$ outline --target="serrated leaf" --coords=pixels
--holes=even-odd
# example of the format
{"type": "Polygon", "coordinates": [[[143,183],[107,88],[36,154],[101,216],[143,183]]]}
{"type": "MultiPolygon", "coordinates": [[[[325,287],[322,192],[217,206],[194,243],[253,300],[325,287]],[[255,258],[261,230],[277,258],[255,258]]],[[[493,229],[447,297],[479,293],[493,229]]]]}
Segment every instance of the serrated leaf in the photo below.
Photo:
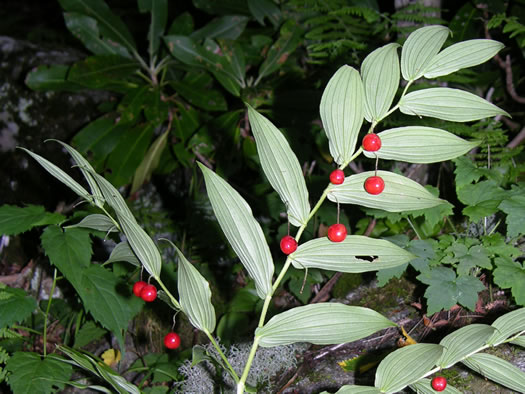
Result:
{"type": "Polygon", "coordinates": [[[500,384],[518,392],[525,392],[525,373],[512,364],[493,355],[482,353],[473,355],[461,362],[471,369],[488,378],[500,384]]]}
{"type": "Polygon", "coordinates": [[[452,159],[462,155],[468,152],[480,143],[476,141],[467,141],[447,131],[440,129],[422,126],[409,126],[385,130],[377,134],[381,140],[381,148],[375,152],[362,151],[366,157],[375,159],[377,156],[381,159],[403,161],[413,163],[433,163],[452,159]]]}
{"type": "Polygon", "coordinates": [[[30,316],[37,307],[36,300],[21,289],[7,287],[3,288],[0,287],[0,329],[7,327],[16,322],[21,322],[30,316]]]}
{"type": "Polygon", "coordinates": [[[510,117],[508,113],[493,104],[478,96],[462,90],[442,87],[423,89],[411,92],[404,96],[400,101],[399,106],[401,112],[408,115],[427,116],[450,121],[461,122],[473,121],[498,115],[504,115],[510,117]]]}
{"type": "Polygon", "coordinates": [[[525,196],[521,195],[514,195],[502,201],[497,207],[507,214],[505,221],[507,225],[507,235],[512,238],[516,237],[522,234],[525,234],[525,196]]]}
{"type": "Polygon", "coordinates": [[[336,162],[341,165],[346,164],[350,159],[355,150],[356,141],[363,121],[364,103],[365,97],[363,85],[359,72],[350,66],[344,65],[332,76],[325,89],[322,96],[320,106],[320,113],[324,129],[329,140],[329,148],[332,156],[336,162]]]}
{"type": "Polygon", "coordinates": [[[257,328],[255,334],[260,346],[271,347],[300,342],[305,342],[322,345],[351,342],[365,337],[386,328],[397,325],[371,309],[334,303],[319,303],[294,308],[273,316],[263,327],[257,328]]]}
{"type": "Polygon", "coordinates": [[[74,228],[76,227],[93,229],[99,231],[106,232],[119,232],[114,222],[107,216],[103,214],[91,214],[82,219],[80,222],[74,225],[67,226],[67,228],[74,228]]]}
{"type": "Polygon", "coordinates": [[[271,292],[271,282],[274,270],[271,254],[260,225],[255,219],[249,206],[239,193],[232,188],[227,182],[203,165],[198,163],[204,175],[208,195],[216,217],[231,246],[250,275],[254,279],[258,296],[263,299],[271,292]]]}
{"type": "Polygon", "coordinates": [[[279,130],[266,118],[260,114],[248,105],[248,109],[249,119],[256,142],[257,149],[263,171],[273,188],[277,191],[287,210],[289,220],[291,224],[298,227],[306,224],[310,210],[308,198],[308,193],[305,181],[299,161],[291,149],[289,143],[279,130]]]}
{"type": "Polygon", "coordinates": [[[468,184],[457,190],[458,199],[468,207],[463,208],[463,213],[469,217],[473,222],[477,222],[484,217],[489,216],[497,212],[498,207],[503,199],[507,196],[507,192],[498,186],[496,182],[491,180],[489,181],[483,181],[472,184],[468,184]]]}
{"type": "Polygon", "coordinates": [[[11,205],[2,205],[0,208],[0,234],[5,235],[16,235],[32,229],[33,227],[51,224],[57,224],[65,220],[65,216],[59,214],[46,212],[44,206],[34,205],[29,205],[24,207],[20,207],[11,205]]]}
{"type": "Polygon", "coordinates": [[[124,241],[117,244],[112,251],[108,260],[104,263],[109,263],[119,261],[123,261],[127,262],[136,266],[140,266],[140,262],[137,258],[130,246],[128,242],[124,241]]]}
{"type": "MultiPolygon", "coordinates": [[[[349,385],[345,385],[340,388],[335,394],[378,394],[383,393],[375,387],[367,386],[349,385]]],[[[326,390],[320,394],[329,394],[326,390]]]]}
{"type": "MultiPolygon", "coordinates": [[[[436,392],[432,387],[431,383],[431,379],[424,378],[408,386],[419,394],[435,394],[436,392]]],[[[457,389],[449,384],[447,384],[446,388],[440,393],[447,394],[462,394],[462,392],[457,389]]]]}
{"type": "Polygon", "coordinates": [[[216,317],[214,308],[211,302],[212,295],[209,284],[203,276],[199,272],[185,257],[179,249],[175,247],[178,257],[178,274],[177,278],[180,306],[189,319],[192,325],[202,331],[209,333],[214,331],[216,323],[216,317]]]}
{"type": "Polygon", "coordinates": [[[421,378],[435,366],[443,351],[443,347],[439,345],[418,343],[398,349],[386,357],[378,366],[374,385],[383,392],[388,393],[394,393],[415,382],[421,378]]]}
{"type": "Polygon", "coordinates": [[[400,75],[400,71],[399,60],[397,50],[400,45],[395,43],[390,43],[375,50],[366,57],[361,66],[361,72],[363,83],[365,96],[364,107],[364,117],[370,122],[381,120],[389,110],[399,85],[400,75]]]}
{"type": "Polygon", "coordinates": [[[377,171],[377,176],[379,176],[384,180],[385,186],[383,192],[377,195],[372,195],[366,192],[364,188],[364,182],[369,177],[375,175],[374,170],[346,177],[344,183],[340,185],[330,185],[327,196],[330,201],[346,204],[355,204],[371,208],[381,209],[390,212],[402,212],[434,207],[446,202],[436,197],[422,186],[416,182],[406,177],[387,171],[377,171]]]}
{"type": "Polygon", "coordinates": [[[495,328],[484,324],[472,324],[461,328],[448,335],[438,343],[444,347],[443,353],[437,365],[444,369],[450,367],[468,355],[482,348],[495,331],[495,328]]]}
{"type": "Polygon", "coordinates": [[[100,338],[104,335],[108,333],[108,331],[98,326],[95,322],[91,320],[82,325],[82,326],[75,335],[74,340],[74,347],[79,348],[83,347],[96,340],[100,338]]]}
{"type": "Polygon", "coordinates": [[[311,268],[317,268],[342,272],[357,273],[373,271],[395,267],[405,264],[416,257],[403,249],[388,241],[380,239],[375,239],[358,235],[350,235],[342,242],[332,242],[326,237],[318,238],[301,244],[295,252],[290,255],[294,267],[298,269],[311,268]],[[366,259],[368,255],[372,260],[366,259]]]}
{"type": "Polygon", "coordinates": [[[509,258],[504,258],[500,257],[495,259],[495,264],[497,268],[494,271],[494,282],[499,286],[503,288],[512,288],[512,295],[518,305],[525,305],[525,269],[522,264],[509,258]]]}
{"type": "Polygon", "coordinates": [[[69,381],[73,371],[70,365],[58,361],[50,357],[44,358],[39,354],[32,352],[23,352],[19,351],[14,353],[9,359],[6,366],[7,370],[11,372],[8,382],[14,393],[35,393],[48,394],[64,388],[63,382],[69,381]]]}
{"type": "Polygon", "coordinates": [[[450,32],[449,28],[442,26],[434,25],[420,28],[411,33],[402,47],[401,60],[401,71],[404,79],[408,81],[413,81],[423,76],[433,59],[438,53],[450,32]]]}
{"type": "Polygon", "coordinates": [[[489,344],[493,346],[497,346],[509,338],[525,330],[525,308],[521,308],[505,314],[494,321],[492,325],[496,330],[487,342],[489,344]]]}
{"type": "Polygon", "coordinates": [[[485,62],[497,54],[504,46],[502,43],[493,40],[485,39],[474,39],[457,43],[446,48],[436,55],[429,64],[424,74],[424,78],[434,78],[452,73],[461,69],[474,66],[485,62]]]}
{"type": "Polygon", "coordinates": [[[158,136],[156,140],[152,143],[142,161],[136,170],[134,175],[130,194],[132,194],[138,190],[142,184],[150,180],[152,173],[158,166],[161,155],[165,148],[167,143],[167,138],[169,134],[169,130],[166,130],[162,135],[158,136]]]}

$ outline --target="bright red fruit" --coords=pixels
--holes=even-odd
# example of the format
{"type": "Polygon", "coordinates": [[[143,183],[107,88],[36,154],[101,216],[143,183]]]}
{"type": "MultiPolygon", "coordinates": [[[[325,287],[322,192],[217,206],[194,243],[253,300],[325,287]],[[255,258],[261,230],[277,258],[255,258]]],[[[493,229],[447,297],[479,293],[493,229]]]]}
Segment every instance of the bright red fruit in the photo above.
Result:
{"type": "Polygon", "coordinates": [[[142,281],[137,281],[133,286],[133,292],[135,296],[140,297],[141,297],[141,293],[143,289],[147,284],[146,282],[142,281]]]}
{"type": "Polygon", "coordinates": [[[177,333],[171,332],[164,337],[164,344],[166,348],[171,349],[175,349],[179,347],[181,342],[180,336],[177,333]]]}
{"type": "Polygon", "coordinates": [[[370,194],[375,195],[377,195],[384,191],[385,185],[385,184],[382,178],[378,176],[371,176],[365,180],[364,186],[365,190],[370,194]]]}
{"type": "Polygon", "coordinates": [[[140,295],[143,300],[147,302],[151,302],[155,300],[157,296],[157,289],[152,285],[145,285],[142,290],[140,295]]]}
{"type": "Polygon", "coordinates": [[[337,170],[332,171],[330,175],[330,182],[337,185],[341,184],[344,182],[345,176],[343,171],[339,169],[335,169],[337,170]]]}
{"type": "Polygon", "coordinates": [[[338,223],[339,224],[334,224],[329,227],[328,230],[328,238],[333,242],[341,242],[345,239],[347,235],[347,231],[346,227],[342,224],[338,223]]]}
{"type": "Polygon", "coordinates": [[[433,378],[431,382],[432,387],[434,390],[439,392],[444,391],[447,385],[447,379],[441,376],[439,376],[434,378],[433,378]]]}
{"type": "Polygon", "coordinates": [[[282,252],[286,255],[288,255],[294,252],[297,248],[297,241],[291,236],[290,235],[286,235],[281,239],[280,244],[280,248],[282,252]]]}
{"type": "Polygon", "coordinates": [[[372,134],[368,134],[363,138],[362,145],[364,150],[367,151],[371,152],[378,151],[381,147],[381,140],[379,136],[375,134],[371,133],[372,134]]]}

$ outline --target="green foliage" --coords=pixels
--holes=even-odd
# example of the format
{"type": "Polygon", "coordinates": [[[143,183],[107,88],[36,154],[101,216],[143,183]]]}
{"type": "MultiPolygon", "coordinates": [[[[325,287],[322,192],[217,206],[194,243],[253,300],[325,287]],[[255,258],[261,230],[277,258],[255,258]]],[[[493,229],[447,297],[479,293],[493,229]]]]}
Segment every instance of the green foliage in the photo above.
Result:
{"type": "Polygon", "coordinates": [[[7,287],[5,284],[0,283],[0,306],[2,313],[0,316],[0,329],[4,329],[17,322],[21,322],[30,316],[36,307],[36,302],[34,298],[27,294],[27,292],[21,289],[7,287]]]}

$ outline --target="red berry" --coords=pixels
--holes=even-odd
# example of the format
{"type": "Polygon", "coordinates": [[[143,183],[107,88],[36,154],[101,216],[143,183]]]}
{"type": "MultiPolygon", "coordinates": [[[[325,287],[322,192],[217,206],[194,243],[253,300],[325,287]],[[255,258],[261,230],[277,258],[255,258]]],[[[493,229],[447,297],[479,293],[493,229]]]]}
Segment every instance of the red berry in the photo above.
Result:
{"type": "Polygon", "coordinates": [[[173,332],[169,332],[164,338],[164,344],[166,348],[171,349],[175,349],[179,347],[181,342],[180,336],[177,333],[173,332]]]}
{"type": "Polygon", "coordinates": [[[137,281],[133,286],[133,292],[135,296],[140,297],[141,297],[141,293],[143,289],[147,284],[146,282],[142,281],[137,281]]]}
{"type": "Polygon", "coordinates": [[[441,376],[439,376],[434,378],[433,378],[431,382],[432,387],[434,390],[439,392],[444,391],[447,385],[447,379],[441,376]]]}
{"type": "Polygon", "coordinates": [[[343,170],[337,169],[333,171],[332,171],[330,175],[330,181],[333,185],[334,184],[338,185],[343,183],[345,178],[343,170]]]}
{"type": "Polygon", "coordinates": [[[377,195],[384,191],[385,185],[385,184],[382,178],[378,176],[371,176],[366,179],[364,185],[365,190],[370,194],[375,195],[377,195]]]}
{"type": "Polygon", "coordinates": [[[145,285],[142,290],[140,295],[143,300],[147,302],[151,302],[155,300],[157,296],[157,291],[154,285],[145,285]]]}
{"type": "Polygon", "coordinates": [[[337,223],[339,224],[334,224],[329,227],[328,230],[328,238],[333,242],[341,242],[345,239],[347,235],[347,231],[345,226],[342,224],[337,223]]]}
{"type": "Polygon", "coordinates": [[[280,248],[283,253],[287,255],[288,255],[294,252],[297,248],[297,242],[294,238],[289,235],[286,235],[281,239],[280,244],[280,248]]]}
{"type": "Polygon", "coordinates": [[[364,150],[367,151],[371,152],[378,151],[381,147],[381,140],[379,136],[375,134],[371,133],[372,134],[368,134],[363,138],[362,145],[364,150]]]}

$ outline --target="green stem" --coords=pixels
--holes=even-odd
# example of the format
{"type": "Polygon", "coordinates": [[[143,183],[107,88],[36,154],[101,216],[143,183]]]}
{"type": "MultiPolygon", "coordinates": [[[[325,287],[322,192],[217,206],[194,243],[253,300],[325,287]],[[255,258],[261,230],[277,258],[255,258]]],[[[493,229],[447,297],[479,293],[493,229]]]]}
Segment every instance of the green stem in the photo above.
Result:
{"type": "Polygon", "coordinates": [[[220,347],[211,334],[206,330],[204,330],[204,332],[208,337],[211,342],[216,349],[219,354],[229,370],[232,376],[236,382],[239,382],[239,378],[237,374],[222,351],[220,347]]]}
{"type": "Polygon", "coordinates": [[[259,341],[260,341],[260,337],[256,336],[255,335],[254,342],[250,351],[246,366],[248,366],[244,368],[243,374],[240,380],[237,385],[237,394],[242,394],[244,393],[245,383],[249,373],[250,368],[249,367],[252,363],[255,356],[259,341]]]}
{"type": "Polygon", "coordinates": [[[46,357],[47,353],[47,326],[49,313],[52,302],[52,298],[55,290],[57,274],[57,270],[55,267],[54,272],[52,286],[50,292],[44,318],[43,340],[43,349],[44,357],[46,357]]]}
{"type": "Polygon", "coordinates": [[[26,331],[33,334],[41,336],[43,335],[43,333],[28,327],[16,325],[13,325],[9,327],[12,328],[10,329],[26,331]]]}
{"type": "Polygon", "coordinates": [[[162,289],[168,296],[175,307],[180,310],[181,309],[182,309],[179,303],[175,297],[174,297],[161,280],[160,277],[155,277],[155,279],[158,283],[162,289]]]}
{"type": "Polygon", "coordinates": [[[412,222],[408,216],[407,215],[407,220],[411,227],[415,233],[419,240],[423,240],[423,239],[417,229],[417,226],[412,222]]]}

